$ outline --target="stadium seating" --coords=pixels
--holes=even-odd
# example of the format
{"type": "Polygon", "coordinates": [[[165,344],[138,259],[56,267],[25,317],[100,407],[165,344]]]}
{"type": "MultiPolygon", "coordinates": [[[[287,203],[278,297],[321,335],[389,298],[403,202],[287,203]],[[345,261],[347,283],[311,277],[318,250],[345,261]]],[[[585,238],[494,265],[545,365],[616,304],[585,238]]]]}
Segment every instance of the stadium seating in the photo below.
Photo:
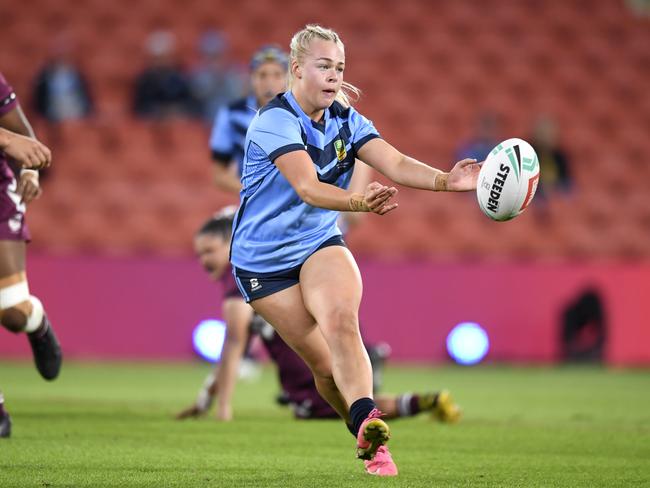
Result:
{"type": "Polygon", "coordinates": [[[131,83],[143,63],[143,44],[150,30],[167,27],[177,34],[183,59],[189,67],[197,57],[194,49],[200,32],[207,28],[220,28],[229,40],[232,58],[244,63],[259,44],[270,42],[287,43],[291,34],[307,22],[318,22],[338,29],[347,43],[348,79],[365,90],[359,106],[386,138],[404,152],[445,168],[450,166],[459,143],[471,134],[477,116],[489,110],[500,116],[502,137],[529,137],[532,124],[539,114],[547,114],[558,122],[575,181],[572,193],[536,201],[524,215],[509,223],[493,223],[482,215],[471,195],[435,195],[406,189],[400,190],[400,211],[385,217],[369,216],[349,234],[349,244],[362,254],[400,260],[406,256],[437,260],[472,259],[650,259],[650,194],[646,189],[650,176],[650,97],[646,94],[650,80],[650,27],[648,19],[634,17],[622,1],[596,2],[577,0],[536,2],[486,0],[468,2],[412,0],[307,1],[241,0],[235,5],[224,0],[77,1],[28,0],[4,4],[0,59],[2,71],[15,87],[29,114],[31,81],[46,56],[49,38],[64,30],[77,42],[79,61],[91,83],[99,111],[91,121],[67,123],[54,132],[35,119],[36,130],[55,150],[54,167],[42,200],[34,204],[29,213],[35,248],[62,253],[86,252],[125,255],[148,253],[171,255],[189,253],[192,232],[208,214],[234,199],[213,189],[206,127],[198,122],[180,120],[157,124],[134,120],[130,114],[131,83]]]}

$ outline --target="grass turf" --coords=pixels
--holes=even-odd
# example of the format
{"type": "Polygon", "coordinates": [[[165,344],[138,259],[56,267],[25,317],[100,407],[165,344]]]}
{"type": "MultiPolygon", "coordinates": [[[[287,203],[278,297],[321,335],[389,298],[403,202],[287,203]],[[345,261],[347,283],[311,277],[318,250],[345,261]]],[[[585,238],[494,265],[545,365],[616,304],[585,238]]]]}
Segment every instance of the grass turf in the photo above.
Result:
{"type": "Polygon", "coordinates": [[[396,479],[374,478],[363,473],[362,463],[354,458],[354,441],[340,421],[293,421],[288,410],[273,404],[277,388],[272,369],[266,369],[258,380],[239,382],[235,403],[235,422],[218,424],[212,417],[181,422],[172,420],[173,413],[191,402],[209,366],[198,364],[67,363],[57,382],[44,383],[29,363],[0,363],[0,384],[15,425],[10,439],[0,439],[0,487],[89,487],[112,486],[162,487],[334,487],[389,486],[412,487],[456,486],[588,487],[603,486],[650,486],[650,376],[647,370],[612,370],[593,368],[511,368],[491,366],[475,368],[389,367],[385,375],[385,392],[424,391],[441,386],[449,387],[466,412],[461,424],[450,426],[432,422],[426,416],[390,422],[393,435],[390,446],[401,473],[396,479]]]}

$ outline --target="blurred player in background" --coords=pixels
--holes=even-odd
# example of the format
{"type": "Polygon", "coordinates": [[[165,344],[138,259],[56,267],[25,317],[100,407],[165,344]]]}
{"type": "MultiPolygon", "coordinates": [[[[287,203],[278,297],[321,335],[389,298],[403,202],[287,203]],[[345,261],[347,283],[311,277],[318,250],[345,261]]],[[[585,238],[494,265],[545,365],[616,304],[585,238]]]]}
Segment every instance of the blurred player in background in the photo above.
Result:
{"type": "Polygon", "coordinates": [[[278,47],[270,45],[261,48],[253,55],[250,65],[251,75],[250,80],[252,92],[248,97],[237,100],[226,106],[220,108],[216,115],[210,139],[210,146],[215,167],[215,183],[221,190],[238,195],[241,188],[240,178],[244,151],[244,143],[247,130],[258,109],[264,106],[274,97],[286,89],[287,77],[288,56],[278,47]]]}
{"type": "MultiPolygon", "coordinates": [[[[24,217],[27,204],[40,196],[41,190],[39,185],[38,170],[49,166],[51,161],[50,150],[35,139],[34,133],[19,104],[14,91],[0,73],[0,325],[14,333],[26,333],[32,349],[37,369],[43,378],[50,381],[58,376],[62,359],[60,347],[39,298],[30,294],[25,270],[26,244],[30,238],[24,217]],[[15,162],[18,179],[14,175],[10,162],[15,162]]],[[[12,422],[4,409],[4,398],[0,393],[0,436],[9,437],[12,422]]]]}
{"type": "MultiPolygon", "coordinates": [[[[267,104],[276,94],[286,89],[288,56],[277,46],[268,45],[260,48],[253,56],[250,63],[250,76],[251,94],[220,108],[216,115],[210,138],[210,147],[214,164],[216,187],[237,196],[241,188],[240,178],[244,151],[244,142],[247,129],[257,110],[267,104]]],[[[226,421],[232,418],[231,399],[237,379],[240,362],[244,354],[248,342],[250,322],[253,316],[249,308],[239,303],[241,296],[237,289],[225,286],[223,310],[227,326],[227,331],[219,366],[216,375],[220,387],[219,404],[217,410],[217,419],[226,421]]],[[[195,240],[195,247],[199,256],[203,256],[201,232],[195,240]]],[[[230,269],[227,258],[214,272],[221,276],[226,265],[230,269]]],[[[227,239],[229,247],[229,230],[227,239]]]]}
{"type": "Polygon", "coordinates": [[[313,374],[319,392],[345,421],[357,442],[357,456],[364,460],[367,473],[382,476],[397,476],[397,468],[386,446],[391,432],[373,398],[372,369],[359,332],[358,312],[362,293],[361,277],[353,257],[346,247],[336,222],[339,211],[372,212],[383,215],[398,207],[391,200],[398,190],[372,182],[361,195],[347,190],[356,157],[394,181],[405,186],[433,191],[469,191],[475,189],[480,166],[470,159],[457,163],[448,174],[402,154],[380,137],[371,122],[354,110],[346,93],[359,91],[343,82],[345,59],[343,43],[335,32],[316,26],[308,26],[293,37],[291,46],[289,91],[271,101],[254,119],[247,133],[240,205],[233,228],[231,261],[238,286],[247,301],[307,363],[313,374]]]}
{"type": "MultiPolygon", "coordinates": [[[[222,284],[224,296],[223,313],[229,331],[228,322],[235,321],[239,323],[235,330],[246,329],[245,333],[236,336],[229,347],[236,347],[238,356],[242,356],[250,333],[258,333],[271,358],[278,368],[279,381],[286,395],[286,403],[291,406],[297,418],[338,418],[336,411],[321,397],[316,388],[312,373],[302,360],[261,317],[255,315],[253,309],[245,302],[236,286],[229,264],[229,253],[234,207],[230,207],[208,220],[197,233],[194,240],[195,249],[202,265],[212,279],[222,284]]],[[[460,410],[446,390],[427,394],[378,395],[376,399],[379,408],[390,418],[414,416],[422,412],[431,412],[434,417],[445,422],[456,422],[460,416],[460,410]]],[[[218,381],[220,369],[218,364],[213,372],[208,376],[194,404],[180,412],[176,417],[180,419],[199,416],[208,411],[215,397],[221,400],[221,396],[228,396],[219,406],[218,414],[222,416],[222,410],[232,414],[230,404],[232,386],[230,382],[222,386],[218,381]]],[[[223,351],[222,356],[228,357],[229,352],[223,351]]]]}

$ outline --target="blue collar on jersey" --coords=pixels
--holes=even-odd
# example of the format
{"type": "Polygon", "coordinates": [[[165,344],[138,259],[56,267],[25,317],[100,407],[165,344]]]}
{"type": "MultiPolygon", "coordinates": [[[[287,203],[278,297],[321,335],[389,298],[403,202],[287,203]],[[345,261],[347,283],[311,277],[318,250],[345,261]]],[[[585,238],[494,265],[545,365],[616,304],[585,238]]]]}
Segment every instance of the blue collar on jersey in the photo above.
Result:
{"type": "Polygon", "coordinates": [[[329,108],[324,110],[324,114],[323,123],[319,123],[314,121],[309,117],[307,115],[300,106],[291,91],[286,91],[284,96],[291,106],[305,121],[309,121],[312,127],[324,133],[327,124],[330,118],[330,112],[329,108]]]}

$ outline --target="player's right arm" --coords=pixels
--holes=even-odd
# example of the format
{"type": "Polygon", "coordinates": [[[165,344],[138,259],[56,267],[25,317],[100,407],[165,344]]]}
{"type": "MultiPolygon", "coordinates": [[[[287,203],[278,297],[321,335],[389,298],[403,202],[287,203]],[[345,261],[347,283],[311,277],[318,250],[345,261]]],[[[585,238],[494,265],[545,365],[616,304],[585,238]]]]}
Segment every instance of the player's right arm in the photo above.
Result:
{"type": "Polygon", "coordinates": [[[373,212],[382,215],[396,208],[398,204],[389,204],[389,200],[397,193],[397,189],[387,187],[375,182],[367,186],[364,194],[356,193],[319,181],[314,165],[304,143],[300,123],[296,117],[288,111],[278,108],[262,112],[249,130],[249,145],[255,144],[266,154],[304,202],[311,206],[338,211],[354,211],[373,212]]]}
{"type": "MultiPolygon", "coordinates": [[[[357,159],[353,170],[353,174],[348,189],[354,193],[363,194],[365,190],[372,180],[372,168],[361,161],[357,159]]],[[[340,215],[348,231],[359,224],[363,218],[363,214],[359,212],[345,212],[340,215]]]]}
{"type": "Polygon", "coordinates": [[[398,204],[388,204],[389,200],[398,192],[394,187],[387,187],[376,182],[371,183],[367,186],[364,194],[356,193],[319,181],[311,159],[306,151],[301,150],[288,153],[278,157],[275,161],[276,166],[304,202],[311,206],[340,211],[351,211],[372,212],[383,215],[396,208],[398,204]]]}
{"type": "Polygon", "coordinates": [[[7,155],[12,158],[19,164],[21,168],[32,169],[40,169],[48,167],[51,162],[51,151],[43,144],[34,138],[34,133],[21,108],[18,104],[14,109],[5,114],[0,117],[0,149],[7,155]]]}

